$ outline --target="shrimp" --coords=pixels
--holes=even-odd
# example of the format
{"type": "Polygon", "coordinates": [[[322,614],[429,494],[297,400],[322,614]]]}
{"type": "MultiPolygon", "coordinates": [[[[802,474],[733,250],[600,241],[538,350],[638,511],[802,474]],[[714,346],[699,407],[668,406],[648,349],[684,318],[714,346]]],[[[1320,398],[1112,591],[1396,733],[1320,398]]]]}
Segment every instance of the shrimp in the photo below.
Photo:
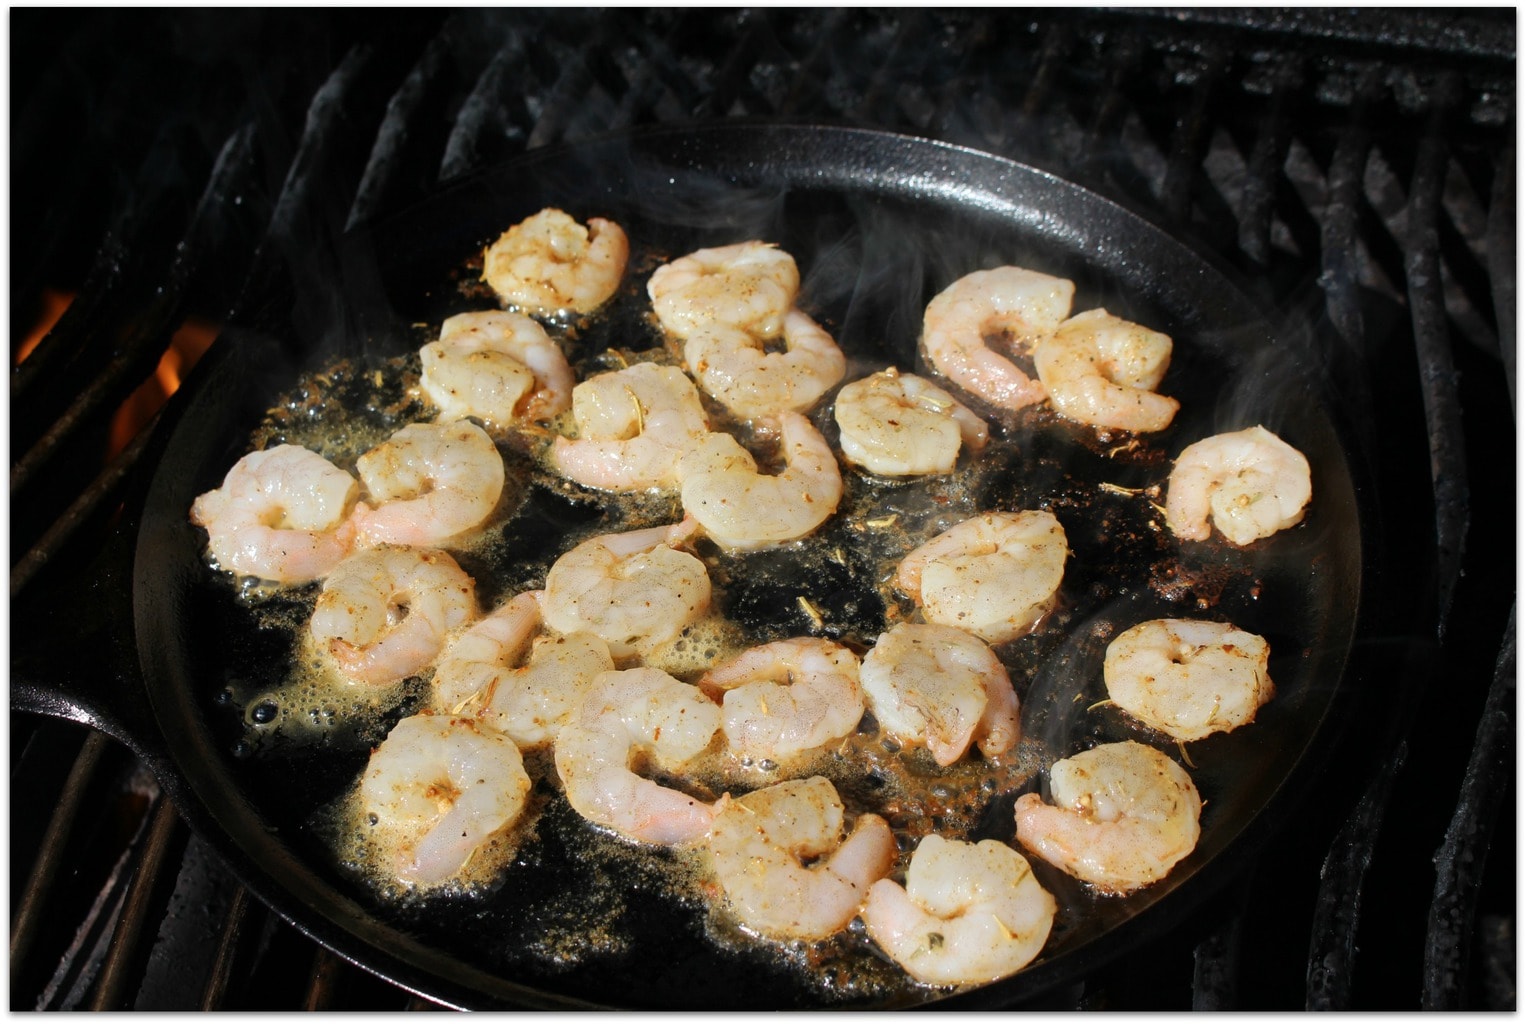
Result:
{"type": "Polygon", "coordinates": [[[1303,454],[1260,425],[1243,430],[1211,436],[1189,445],[1181,452],[1169,477],[1165,521],[1176,535],[1187,540],[1205,540],[1210,534],[1208,519],[1235,545],[1243,546],[1301,522],[1312,494],[1309,465],[1303,454]]]}
{"type": "Polygon", "coordinates": [[[1011,847],[992,839],[973,842],[951,840],[932,832],[921,839],[907,867],[905,888],[888,878],[873,883],[862,915],[870,938],[916,980],[927,985],[950,986],[991,982],[1018,972],[1036,957],[1047,941],[1057,909],[1055,898],[1039,884],[1027,860],[1011,847]]]}
{"type": "Polygon", "coordinates": [[[556,472],[584,486],[610,491],[669,490],[678,485],[675,467],[682,453],[710,429],[695,385],[681,369],[642,362],[626,368],[594,376],[573,388],[572,410],[579,438],[556,437],[549,456],[556,472]]]}
{"type": "Polygon", "coordinates": [[[230,469],[220,488],[198,496],[192,504],[189,521],[208,530],[210,554],[222,568],[234,573],[284,583],[305,582],[323,577],[348,554],[354,540],[354,526],[346,518],[358,490],[356,479],[316,453],[294,445],[281,445],[244,456],[230,469]]]}
{"type": "Polygon", "coordinates": [[[1050,788],[1055,804],[1045,804],[1036,792],[1020,796],[1015,805],[1016,839],[1033,853],[1105,893],[1123,895],[1161,879],[1195,848],[1200,832],[1201,799],[1189,775],[1169,757],[1148,746],[1130,740],[1096,747],[1051,765],[1050,788]]]}
{"type": "Polygon", "coordinates": [[[446,634],[476,617],[475,582],[443,551],[388,546],[359,550],[340,563],[325,580],[308,627],[312,638],[334,657],[343,674],[357,681],[375,685],[395,683],[425,669],[441,651],[446,634]]]}
{"type": "Polygon", "coordinates": [[[1181,404],[1175,399],[1155,392],[1171,360],[1172,342],[1171,337],[1117,317],[1099,308],[1078,314],[1063,322],[1054,333],[1038,341],[1033,350],[1034,366],[1054,408],[1064,417],[1091,425],[1139,432],[1164,430],[1171,422],[1181,404]]]}
{"type": "Polygon", "coordinates": [[[360,545],[389,544],[427,546],[443,545],[485,522],[499,502],[505,483],[505,464],[494,442],[482,428],[467,420],[445,423],[412,423],[395,432],[387,441],[359,456],[356,466],[369,497],[379,503],[374,507],[362,500],[352,514],[360,545]]]}
{"type": "Polygon", "coordinates": [[[965,390],[1001,408],[1015,411],[1044,399],[1045,387],[987,344],[987,337],[1001,333],[1015,346],[1027,346],[1054,332],[1068,315],[1075,288],[1073,282],[1011,265],[967,274],[933,298],[925,310],[921,344],[927,359],[935,370],[965,390]]]}
{"type": "Polygon", "coordinates": [[[679,524],[599,536],[586,540],[558,558],[549,571],[540,603],[545,624],[563,633],[589,632],[605,641],[616,658],[652,650],[676,638],[683,629],[710,609],[711,584],[704,564],[692,554],[675,549],[692,535],[697,525],[688,518],[679,524]]]}
{"type": "Polygon", "coordinates": [[[1003,664],[983,641],[969,633],[949,626],[902,622],[880,636],[863,660],[859,676],[869,707],[884,730],[904,742],[924,744],[940,766],[948,766],[962,757],[973,741],[990,758],[1013,748],[1019,739],[1019,702],[1003,664]]]}
{"type": "Polygon", "coordinates": [[[619,224],[600,218],[589,218],[586,228],[560,209],[546,208],[509,229],[485,250],[482,277],[506,304],[534,314],[589,313],[605,303],[619,288],[629,255],[629,241],[619,224]]]}
{"type": "Polygon", "coordinates": [[[857,913],[871,884],[888,873],[896,858],[896,842],[888,823],[876,814],[861,814],[844,840],[844,806],[830,780],[818,777],[787,781],[734,798],[716,814],[706,844],[728,907],[747,929],[771,938],[811,940],[825,938],[845,928],[857,913]]]}
{"type": "Polygon", "coordinates": [[[773,642],[751,648],[721,666],[712,669],[697,682],[701,689],[725,691],[722,701],[722,727],[731,748],[745,757],[777,758],[809,750],[851,734],[856,728],[864,712],[864,697],[860,687],[858,659],[849,649],[829,640],[805,637],[773,642]]]}
{"type": "Polygon", "coordinates": [[[986,513],[959,523],[913,550],[898,564],[896,586],[916,600],[928,622],[959,627],[995,645],[1030,632],[1048,609],[1061,582],[1068,550],[1065,532],[1053,515],[1044,511],[986,513]]]}
{"type": "Polygon", "coordinates": [[[829,333],[803,312],[793,308],[783,318],[782,333],[786,348],[784,352],[766,351],[762,338],[723,324],[697,328],[684,339],[684,359],[701,387],[739,417],[750,420],[771,417],[782,411],[805,412],[842,379],[846,371],[846,358],[829,333]]]}
{"type": "Polygon", "coordinates": [[[1215,732],[1226,732],[1253,721],[1258,708],[1272,698],[1275,689],[1268,674],[1269,646],[1263,637],[1243,631],[1228,623],[1174,619],[1158,619],[1137,624],[1118,635],[1108,646],[1102,670],[1110,699],[1133,717],[1182,741],[1198,740],[1215,732]]]}
{"type": "Polygon", "coordinates": [[[901,374],[894,366],[843,386],[834,403],[834,417],[839,427],[842,452],[849,461],[881,476],[904,476],[952,473],[961,449],[973,452],[983,449],[989,440],[988,423],[942,389],[915,374],[901,374]]]}
{"type": "Polygon", "coordinates": [[[520,422],[549,420],[570,407],[575,378],[563,352],[536,321],[521,314],[502,311],[481,311],[454,315],[443,322],[439,338],[420,349],[422,365],[421,391],[439,409],[438,420],[447,421],[474,416],[496,429],[520,422]]]}
{"type": "Polygon", "coordinates": [[[518,820],[524,809],[531,784],[518,749],[510,739],[467,718],[422,714],[403,718],[373,752],[359,784],[363,811],[374,816],[385,845],[394,850],[396,876],[404,881],[431,887],[459,875],[477,848],[518,820]]]}
{"type": "Polygon", "coordinates": [[[651,667],[601,673],[592,680],[587,696],[555,740],[555,766],[571,807],[589,821],[641,842],[672,845],[701,839],[709,830],[717,807],[680,791],[642,777],[632,770],[632,762],[642,753],[664,769],[674,769],[707,749],[720,725],[720,709],[693,686],[651,667]]]}
{"type": "Polygon", "coordinates": [[[656,269],[648,282],[648,292],[658,319],[667,330],[679,337],[687,337],[700,328],[719,324],[766,338],[778,335],[793,304],[801,282],[794,258],[771,244],[754,240],[721,247],[699,250],[656,269]]]}
{"type": "Polygon", "coordinates": [[[556,636],[537,636],[541,628],[540,591],[531,591],[516,595],[455,639],[437,659],[433,680],[437,705],[454,714],[473,712],[478,720],[508,736],[525,750],[553,740],[595,674],[615,668],[607,644],[585,631],[556,636]]]}
{"type": "Polygon", "coordinates": [[[727,433],[709,433],[678,462],[682,506],[717,543],[728,549],[744,550],[795,540],[809,535],[836,511],[844,487],[833,451],[807,417],[787,411],[778,417],[785,468],[777,475],[761,474],[752,455],[727,433]]]}

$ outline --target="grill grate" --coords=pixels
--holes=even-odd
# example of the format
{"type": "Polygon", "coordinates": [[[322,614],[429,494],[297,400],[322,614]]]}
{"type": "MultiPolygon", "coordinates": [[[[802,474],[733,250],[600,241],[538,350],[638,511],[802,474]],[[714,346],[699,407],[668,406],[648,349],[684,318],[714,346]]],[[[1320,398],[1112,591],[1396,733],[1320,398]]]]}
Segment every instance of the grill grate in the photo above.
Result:
{"type": "MultiPolygon", "coordinates": [[[[18,12],[13,18],[13,254],[13,357],[48,288],[71,294],[69,308],[12,375],[12,671],[23,681],[70,641],[82,648],[74,674],[99,681],[136,669],[118,642],[127,605],[107,592],[77,627],[35,608],[74,598],[77,579],[120,579],[119,507],[141,476],[149,423],[117,454],[109,454],[110,422],[187,324],[335,317],[313,303],[340,232],[402,209],[445,183],[532,149],[634,126],[728,117],[780,118],[892,129],[1003,154],[1087,185],[1217,255],[1275,307],[1304,311],[1316,325],[1333,392],[1350,406],[1381,494],[1420,496],[1428,512],[1385,517],[1387,550],[1434,553],[1425,578],[1394,580],[1391,615],[1399,630],[1371,653],[1392,690],[1361,702],[1366,721],[1298,828],[1275,837],[1242,878],[1161,941],[1037,1000],[1038,1009],[1514,1007],[1513,878],[1514,488],[1514,23],[1505,12],[739,10],[617,9],[594,11],[91,13],[18,12]]],[[[129,752],[69,723],[12,714],[12,1008],[426,1008],[430,1005],[334,957],[259,905],[182,825],[129,752]]]]}

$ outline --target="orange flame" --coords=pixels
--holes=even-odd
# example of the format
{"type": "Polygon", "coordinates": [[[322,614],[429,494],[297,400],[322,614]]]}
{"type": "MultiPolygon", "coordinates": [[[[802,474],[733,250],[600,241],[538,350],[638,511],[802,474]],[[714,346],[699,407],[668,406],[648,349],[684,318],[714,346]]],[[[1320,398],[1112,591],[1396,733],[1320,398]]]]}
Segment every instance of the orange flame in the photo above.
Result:
{"type": "Polygon", "coordinates": [[[51,331],[73,300],[74,295],[45,288],[41,296],[42,310],[37,323],[33,329],[22,341],[15,354],[15,364],[20,365],[42,341],[49,331],[51,331]]]}
{"type": "Polygon", "coordinates": [[[172,337],[170,345],[161,358],[152,376],[145,380],[120,406],[112,421],[106,457],[108,461],[125,448],[179,387],[185,376],[215,340],[220,330],[219,326],[193,317],[187,319],[172,337]]]}

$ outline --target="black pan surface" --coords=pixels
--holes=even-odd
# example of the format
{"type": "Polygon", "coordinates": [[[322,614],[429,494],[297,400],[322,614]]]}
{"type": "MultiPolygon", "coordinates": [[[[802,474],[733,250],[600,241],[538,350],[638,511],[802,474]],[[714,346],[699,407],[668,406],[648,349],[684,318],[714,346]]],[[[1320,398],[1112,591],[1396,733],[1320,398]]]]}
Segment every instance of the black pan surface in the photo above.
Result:
{"type": "MultiPolygon", "coordinates": [[[[330,303],[346,311],[275,335],[229,330],[180,394],[143,512],[133,577],[137,643],[165,778],[186,818],[221,850],[254,891],[295,924],[346,957],[414,991],[460,1007],[792,1008],[993,1005],[1023,998],[1113,956],[1180,917],[1282,819],[1336,738],[1363,593],[1364,520],[1333,403],[1303,379],[1305,337],[1261,311],[1210,261],[1126,210],[1059,179],[988,154],[857,129],[731,124],[643,132],[536,153],[456,187],[350,242],[330,303]],[[485,897],[389,902],[336,861],[323,828],[325,809],[355,781],[374,737],[336,730],[324,744],[262,741],[249,704],[294,657],[286,633],[268,627],[270,612],[209,570],[186,510],[244,453],[268,406],[307,370],[338,354],[392,356],[417,348],[446,314],[485,305],[464,282],[471,257],[508,225],[547,205],[622,222],[636,246],[627,286],[608,313],[575,334],[580,355],[660,344],[643,311],[645,279],[657,262],[704,246],[762,237],[794,254],[803,272],[801,304],[831,329],[851,356],[850,377],[893,363],[915,370],[922,307],[944,285],[973,269],[1015,262],[1077,281],[1076,310],[1099,306],[1172,335],[1177,351],[1162,390],[1183,401],[1176,423],[1138,445],[1033,411],[1002,422],[1019,454],[980,469],[975,490],[982,507],[1049,507],[1065,526],[1072,550],[1059,613],[1037,634],[1002,651],[1023,702],[1023,731],[1061,757],[1095,743],[1135,737],[1185,759],[1205,800],[1201,845],[1166,881],[1128,898],[1097,898],[1054,871],[1040,870],[1063,908],[1045,953],[1021,974],[965,993],[883,983],[884,966],[826,981],[757,944],[727,941],[696,902],[667,894],[661,853],[632,859],[611,843],[578,843],[575,816],[556,800],[500,885],[485,897]],[[1271,641],[1277,695],[1253,725],[1179,749],[1102,707],[1101,655],[1112,634],[1146,617],[1199,615],[1231,620],[1271,641]],[[1316,499],[1304,524],[1243,550],[1219,542],[1178,546],[1137,490],[1164,482],[1174,455],[1199,436],[1261,423],[1309,455],[1316,499]]],[[[784,552],[729,563],[728,610],[770,638],[812,628],[777,582],[784,552]]],[[[823,583],[825,634],[870,643],[884,618],[870,558],[848,560],[842,579],[823,583]]],[[[537,491],[505,529],[526,551],[525,579],[533,579],[549,532],[600,514],[596,506],[537,491]]],[[[1012,791],[993,795],[982,828],[1010,841],[1012,791]]],[[[905,492],[858,478],[891,505],[905,492]]]]}

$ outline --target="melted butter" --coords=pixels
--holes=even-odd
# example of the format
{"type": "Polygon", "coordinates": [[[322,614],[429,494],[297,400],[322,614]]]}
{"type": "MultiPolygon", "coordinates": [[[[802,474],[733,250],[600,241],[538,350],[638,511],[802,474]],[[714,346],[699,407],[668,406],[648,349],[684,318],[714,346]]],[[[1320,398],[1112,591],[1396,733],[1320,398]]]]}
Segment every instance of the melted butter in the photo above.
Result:
{"type": "MultiPolygon", "coordinates": [[[[479,849],[460,877],[434,893],[417,893],[392,871],[397,849],[408,841],[369,822],[355,790],[326,810],[317,826],[342,865],[386,899],[407,902],[439,895],[485,897],[535,849],[551,808],[568,823],[570,855],[596,866],[617,865],[619,870],[590,872],[597,881],[576,891],[546,891],[536,905],[535,937],[523,953],[560,967],[630,949],[628,886],[632,877],[679,904],[707,908],[706,934],[713,943],[788,964],[827,1002],[870,997],[914,987],[901,970],[885,960],[857,927],[818,943],[779,943],[750,935],[726,915],[700,852],[659,852],[611,834],[567,811],[550,756],[542,752],[525,758],[535,786],[526,817],[479,849]]],[[[754,644],[806,634],[835,638],[862,654],[887,627],[915,611],[891,585],[895,564],[912,548],[974,513],[1008,506],[982,503],[991,475],[1017,458],[1015,443],[995,437],[979,461],[964,457],[953,475],[902,481],[844,470],[844,496],[835,517],[814,537],[762,553],[731,553],[701,540],[695,547],[709,570],[716,597],[710,611],[668,644],[647,653],[642,661],[689,681],[754,644]]],[[[999,800],[1028,784],[1052,757],[1033,741],[994,759],[972,754],[947,767],[882,735],[868,714],[859,731],[836,744],[783,761],[744,762],[724,750],[721,736],[678,776],[651,774],[708,800],[818,773],[834,782],[852,819],[865,812],[883,815],[896,833],[901,856],[891,876],[900,878],[918,839],[934,830],[951,838],[1010,837],[1010,823],[987,822],[999,800]]],[[[538,589],[555,557],[591,536],[675,522],[683,515],[676,494],[596,494],[560,479],[545,462],[552,436],[572,428],[563,421],[553,429],[534,428],[495,437],[510,469],[506,498],[482,528],[448,547],[475,577],[484,610],[526,589],[538,589]],[[549,506],[558,541],[539,547],[516,540],[529,510],[549,506]]],[[[238,597],[259,627],[291,636],[291,670],[280,685],[234,696],[262,745],[362,749],[381,741],[391,721],[428,703],[428,675],[393,686],[369,687],[348,682],[308,637],[306,625],[319,588],[244,588],[238,597]],[[250,716],[260,704],[275,705],[275,718],[259,723],[250,716]]],[[[417,356],[375,364],[340,363],[298,383],[255,434],[255,448],[283,442],[304,445],[351,471],[358,456],[408,422],[430,418],[417,396],[417,356]]],[[[730,429],[767,465],[772,445],[710,406],[714,429],[730,429]]],[[[612,353],[578,376],[653,355],[612,353]]]]}

